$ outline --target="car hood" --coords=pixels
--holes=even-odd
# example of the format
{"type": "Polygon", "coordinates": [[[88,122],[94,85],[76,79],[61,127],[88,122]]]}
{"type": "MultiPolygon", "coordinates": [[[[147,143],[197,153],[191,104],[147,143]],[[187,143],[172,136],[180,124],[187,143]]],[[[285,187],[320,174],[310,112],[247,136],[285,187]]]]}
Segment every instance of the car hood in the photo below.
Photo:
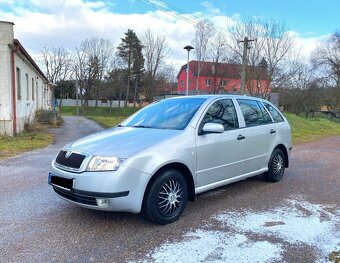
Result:
{"type": "Polygon", "coordinates": [[[65,146],[65,149],[84,151],[96,156],[113,156],[121,158],[126,158],[139,151],[164,141],[177,135],[183,131],[179,130],[172,130],[128,127],[116,127],[102,132],[96,133],[78,140],[65,146]]]}

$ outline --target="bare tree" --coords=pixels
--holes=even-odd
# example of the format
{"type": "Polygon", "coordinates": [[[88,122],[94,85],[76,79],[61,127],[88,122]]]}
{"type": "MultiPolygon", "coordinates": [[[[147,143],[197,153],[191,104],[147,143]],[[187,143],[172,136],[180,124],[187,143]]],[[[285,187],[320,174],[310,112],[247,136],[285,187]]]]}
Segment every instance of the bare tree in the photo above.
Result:
{"type": "Polygon", "coordinates": [[[112,100],[118,100],[118,108],[119,106],[120,108],[123,95],[127,81],[128,75],[127,69],[124,69],[121,65],[121,61],[120,63],[119,58],[116,57],[112,62],[111,71],[110,70],[105,78],[105,93],[107,98],[109,98],[110,102],[110,111],[111,113],[112,104],[112,100]]]}
{"type": "Polygon", "coordinates": [[[64,80],[67,78],[71,70],[71,54],[68,50],[63,47],[62,47],[45,46],[41,51],[45,68],[46,74],[46,76],[51,83],[56,83],[57,81],[64,80]]]}
{"type": "Polygon", "coordinates": [[[242,46],[237,42],[247,36],[251,39],[255,40],[251,45],[250,49],[248,52],[248,62],[251,67],[248,67],[246,78],[247,81],[246,86],[247,91],[252,95],[264,97],[267,97],[270,92],[271,88],[279,88],[296,73],[296,67],[290,67],[286,64],[290,62],[293,55],[294,41],[293,37],[289,33],[284,22],[281,22],[270,19],[251,19],[245,22],[241,22],[229,28],[230,37],[227,43],[228,46],[231,50],[239,59],[240,62],[242,58],[242,46]],[[258,67],[264,57],[268,65],[265,69],[258,67]]]}
{"type": "Polygon", "coordinates": [[[98,104],[99,95],[103,84],[105,76],[110,69],[110,67],[114,49],[110,40],[101,38],[90,38],[82,41],[80,45],[76,49],[75,56],[75,60],[73,70],[75,76],[80,86],[81,92],[82,105],[87,105],[90,98],[93,95],[96,99],[96,107],[98,104]]]}
{"type": "Polygon", "coordinates": [[[213,23],[206,19],[205,20],[198,22],[195,27],[196,31],[194,40],[192,41],[195,48],[194,51],[196,58],[198,62],[197,72],[196,85],[196,92],[198,91],[199,87],[198,88],[200,74],[205,61],[209,58],[209,53],[208,53],[211,40],[211,39],[215,33],[213,25],[213,23]]]}
{"type": "MultiPolygon", "coordinates": [[[[57,47],[49,46],[45,46],[41,51],[44,65],[45,69],[46,76],[49,82],[56,84],[57,82],[64,81],[69,75],[71,71],[71,67],[72,55],[68,50],[61,46],[57,47]]],[[[62,88],[60,88],[60,95],[59,108],[62,104],[62,88]]]]}
{"type": "Polygon", "coordinates": [[[324,43],[321,44],[314,52],[312,58],[312,62],[319,70],[323,71],[324,79],[327,85],[336,87],[340,89],[340,30],[338,30],[324,43]]]}
{"type": "Polygon", "coordinates": [[[211,84],[212,89],[210,92],[217,95],[222,88],[221,81],[220,77],[228,73],[222,71],[221,63],[225,62],[226,61],[228,56],[226,42],[226,35],[220,32],[216,34],[214,34],[214,35],[211,39],[208,52],[209,52],[209,58],[213,63],[210,70],[211,70],[211,75],[213,76],[213,80],[211,84]]]}
{"type": "Polygon", "coordinates": [[[169,52],[168,44],[165,35],[154,35],[149,28],[144,34],[141,39],[143,47],[143,51],[145,60],[145,64],[144,93],[146,100],[151,101],[153,97],[156,86],[158,76],[160,72],[163,68],[165,64],[165,60],[169,52]]]}
{"type": "Polygon", "coordinates": [[[165,64],[161,69],[157,75],[157,77],[155,80],[155,84],[154,95],[158,95],[171,94],[175,93],[177,89],[176,80],[177,71],[174,65],[169,64],[165,64]]]}
{"type": "Polygon", "coordinates": [[[324,94],[324,89],[323,89],[319,78],[315,70],[315,68],[305,62],[300,62],[297,72],[290,79],[286,84],[286,89],[281,89],[280,101],[286,104],[286,109],[288,106],[288,110],[293,112],[297,114],[304,112],[306,117],[311,113],[313,117],[315,112],[320,110],[322,104],[325,99],[324,94]],[[281,93],[283,95],[281,98],[281,93]]]}
{"type": "Polygon", "coordinates": [[[330,87],[328,88],[324,88],[323,91],[323,105],[326,106],[327,109],[330,114],[331,118],[336,117],[339,112],[340,106],[340,89],[336,87],[330,87]]]}

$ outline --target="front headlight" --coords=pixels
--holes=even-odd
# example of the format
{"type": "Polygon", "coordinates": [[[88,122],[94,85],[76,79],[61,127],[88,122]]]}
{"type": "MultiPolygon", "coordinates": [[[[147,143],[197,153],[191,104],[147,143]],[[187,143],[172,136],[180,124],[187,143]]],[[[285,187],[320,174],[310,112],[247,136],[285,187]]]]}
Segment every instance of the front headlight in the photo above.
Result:
{"type": "Polygon", "coordinates": [[[92,158],[88,166],[87,170],[90,171],[109,171],[118,170],[118,169],[123,161],[122,159],[115,157],[104,157],[96,156],[92,158]]]}

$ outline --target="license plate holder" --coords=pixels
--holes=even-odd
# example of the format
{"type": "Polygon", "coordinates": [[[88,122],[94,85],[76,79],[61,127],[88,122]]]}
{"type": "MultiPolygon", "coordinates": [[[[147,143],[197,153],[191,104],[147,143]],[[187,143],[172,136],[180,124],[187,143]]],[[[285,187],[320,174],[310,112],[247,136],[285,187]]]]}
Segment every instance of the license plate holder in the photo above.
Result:
{"type": "Polygon", "coordinates": [[[48,180],[49,184],[65,189],[70,191],[73,187],[74,183],[74,179],[70,179],[54,175],[50,173],[49,172],[49,176],[48,180]]]}

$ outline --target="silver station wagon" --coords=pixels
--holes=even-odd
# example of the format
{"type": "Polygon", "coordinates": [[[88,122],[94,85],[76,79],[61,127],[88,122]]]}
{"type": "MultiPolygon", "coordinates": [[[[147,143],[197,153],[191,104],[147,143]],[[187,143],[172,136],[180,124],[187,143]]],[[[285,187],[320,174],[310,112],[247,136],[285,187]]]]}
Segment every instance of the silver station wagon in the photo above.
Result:
{"type": "Polygon", "coordinates": [[[182,214],[188,200],[194,201],[196,194],[257,175],[262,174],[265,180],[275,182],[280,180],[289,164],[289,154],[292,148],[290,125],[278,109],[266,100],[245,96],[223,95],[207,95],[179,97],[161,100],[143,108],[115,127],[89,136],[68,144],[61,150],[52,162],[48,182],[61,198],[86,208],[113,211],[124,211],[134,213],[142,213],[147,219],[162,224],[172,223],[182,214]]]}

